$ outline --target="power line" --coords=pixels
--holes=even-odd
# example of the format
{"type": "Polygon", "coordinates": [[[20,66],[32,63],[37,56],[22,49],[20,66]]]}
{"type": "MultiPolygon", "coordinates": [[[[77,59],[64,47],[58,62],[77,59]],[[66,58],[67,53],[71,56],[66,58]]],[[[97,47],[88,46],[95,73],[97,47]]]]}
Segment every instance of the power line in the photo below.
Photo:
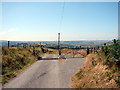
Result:
{"type": "Polygon", "coordinates": [[[59,33],[61,30],[62,24],[64,12],[65,4],[65,0],[64,0],[62,10],[60,22],[59,29],[59,33]]]}
{"type": "Polygon", "coordinates": [[[59,28],[58,39],[58,47],[59,55],[61,55],[60,42],[60,33],[62,25],[63,18],[65,5],[65,1],[64,1],[62,9],[61,17],[60,22],[59,28]]]}

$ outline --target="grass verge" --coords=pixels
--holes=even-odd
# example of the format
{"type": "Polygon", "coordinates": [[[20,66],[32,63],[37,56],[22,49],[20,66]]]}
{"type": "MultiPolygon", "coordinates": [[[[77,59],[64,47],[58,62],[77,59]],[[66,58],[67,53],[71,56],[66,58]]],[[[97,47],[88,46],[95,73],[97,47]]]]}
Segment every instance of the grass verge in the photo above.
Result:
{"type": "Polygon", "coordinates": [[[14,48],[10,47],[9,49],[6,47],[2,47],[2,85],[3,85],[13,78],[14,77],[16,77],[16,75],[32,64],[42,57],[47,53],[47,49],[45,48],[41,50],[41,48],[39,47],[35,47],[35,49],[32,48],[34,47],[28,47],[22,48],[24,47],[20,47],[16,48],[18,47],[12,47],[14,48]]]}

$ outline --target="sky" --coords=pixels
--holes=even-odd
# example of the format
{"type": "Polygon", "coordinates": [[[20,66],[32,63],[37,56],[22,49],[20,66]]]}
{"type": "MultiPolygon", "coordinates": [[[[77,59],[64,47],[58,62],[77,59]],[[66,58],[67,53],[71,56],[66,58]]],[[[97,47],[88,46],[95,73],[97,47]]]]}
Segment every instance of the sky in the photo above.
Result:
{"type": "Polygon", "coordinates": [[[2,5],[2,31],[0,31],[0,36],[2,36],[2,40],[21,41],[56,41],[59,31],[61,34],[61,39],[62,41],[81,40],[111,40],[118,37],[118,3],[116,2],[64,2],[15,2],[3,2],[2,5]]]}

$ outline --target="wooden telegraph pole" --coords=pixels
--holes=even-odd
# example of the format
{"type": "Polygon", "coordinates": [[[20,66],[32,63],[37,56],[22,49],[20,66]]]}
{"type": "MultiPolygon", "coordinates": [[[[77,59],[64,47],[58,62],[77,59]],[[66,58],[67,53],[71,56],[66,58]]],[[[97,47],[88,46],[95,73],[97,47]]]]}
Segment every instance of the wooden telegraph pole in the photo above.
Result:
{"type": "Polygon", "coordinates": [[[58,47],[59,55],[61,55],[60,44],[60,33],[58,33],[58,47]]]}

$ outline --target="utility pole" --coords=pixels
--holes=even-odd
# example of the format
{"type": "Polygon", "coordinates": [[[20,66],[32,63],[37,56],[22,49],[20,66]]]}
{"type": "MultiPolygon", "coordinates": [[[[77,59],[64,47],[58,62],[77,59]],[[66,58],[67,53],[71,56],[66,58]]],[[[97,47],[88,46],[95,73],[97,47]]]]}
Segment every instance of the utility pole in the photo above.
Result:
{"type": "Polygon", "coordinates": [[[58,33],[58,47],[59,55],[61,55],[60,44],[60,33],[58,33]]]}

